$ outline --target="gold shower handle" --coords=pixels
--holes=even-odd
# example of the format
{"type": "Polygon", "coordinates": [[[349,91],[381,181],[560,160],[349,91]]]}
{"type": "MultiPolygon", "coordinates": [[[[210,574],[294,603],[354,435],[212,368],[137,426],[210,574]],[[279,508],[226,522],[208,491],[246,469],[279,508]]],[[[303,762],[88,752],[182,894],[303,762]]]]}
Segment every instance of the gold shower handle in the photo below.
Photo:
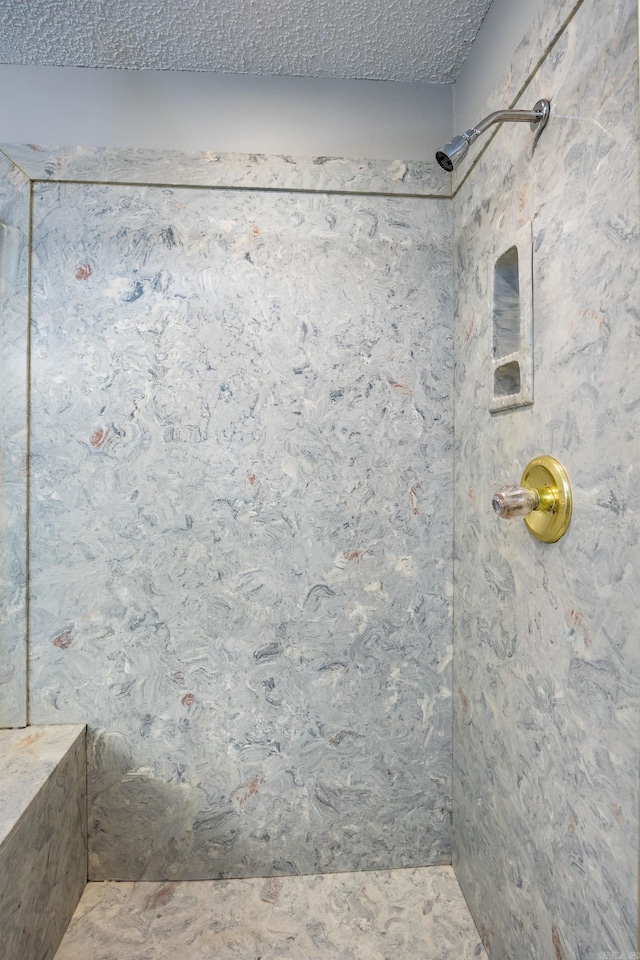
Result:
{"type": "Polygon", "coordinates": [[[498,517],[505,519],[523,518],[530,533],[537,539],[543,542],[555,542],[563,536],[569,525],[572,509],[572,498],[570,482],[565,469],[555,458],[547,455],[532,459],[523,470],[520,486],[506,486],[495,492],[492,501],[493,508],[498,517]]]}

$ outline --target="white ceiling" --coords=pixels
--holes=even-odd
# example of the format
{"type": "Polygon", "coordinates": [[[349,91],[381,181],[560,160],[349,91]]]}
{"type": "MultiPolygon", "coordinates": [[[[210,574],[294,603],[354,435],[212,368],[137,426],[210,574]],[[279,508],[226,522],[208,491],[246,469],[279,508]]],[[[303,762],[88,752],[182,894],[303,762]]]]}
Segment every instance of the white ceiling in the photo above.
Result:
{"type": "Polygon", "coordinates": [[[0,0],[0,63],[174,70],[447,83],[455,80],[492,0],[174,0],[0,0]]]}

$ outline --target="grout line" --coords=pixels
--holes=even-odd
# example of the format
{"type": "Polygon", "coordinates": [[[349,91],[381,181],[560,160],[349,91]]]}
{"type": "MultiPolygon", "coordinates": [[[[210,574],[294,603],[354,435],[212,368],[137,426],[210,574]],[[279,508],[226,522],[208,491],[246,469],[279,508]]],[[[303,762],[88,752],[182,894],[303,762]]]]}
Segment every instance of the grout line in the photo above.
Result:
{"type": "Polygon", "coordinates": [[[85,824],[85,887],[89,880],[89,758],[88,754],[89,746],[89,734],[88,725],[85,723],[84,738],[84,756],[85,788],[85,815],[86,819],[85,824]]]}
{"type": "Polygon", "coordinates": [[[94,884],[109,883],[127,883],[139,885],[144,883],[161,884],[178,883],[182,884],[241,883],[248,881],[255,881],[275,879],[280,879],[284,881],[296,881],[308,879],[328,878],[342,876],[361,876],[365,874],[384,874],[407,873],[417,871],[446,870],[453,872],[452,864],[446,861],[429,864],[423,864],[393,867],[385,867],[377,866],[370,868],[346,870],[334,870],[323,872],[307,872],[291,874],[273,873],[267,874],[263,873],[244,876],[232,876],[205,878],[169,879],[165,876],[154,879],[143,878],[137,879],[104,878],[98,879],[89,879],[88,883],[94,884]]]}
{"type": "Polygon", "coordinates": [[[161,183],[141,181],[95,180],[40,178],[35,178],[29,181],[33,184],[51,184],[132,187],[203,190],[261,193],[294,194],[328,196],[376,197],[394,199],[452,200],[452,194],[420,193],[394,193],[382,191],[362,191],[350,190],[278,187],[267,187],[238,185],[161,183]]]}
{"type": "Polygon", "coordinates": [[[455,558],[456,530],[456,512],[455,508],[457,459],[456,454],[456,297],[455,270],[455,210],[452,205],[451,216],[451,238],[450,251],[452,295],[452,326],[451,330],[452,376],[451,389],[452,393],[451,416],[452,445],[451,520],[451,715],[450,719],[451,725],[451,861],[453,869],[455,826],[454,781],[454,740],[455,730],[454,719],[455,697],[455,659],[456,593],[455,558]]]}
{"type": "Polygon", "coordinates": [[[0,154],[14,167],[28,180],[31,182],[32,178],[7,154],[4,150],[0,149],[0,154]]]}
{"type": "MultiPolygon", "coordinates": [[[[637,951],[636,956],[640,956],[640,882],[637,883],[637,909],[636,920],[637,930],[636,947],[637,951]]],[[[637,877],[640,877],[640,842],[637,846],[637,877]]],[[[637,13],[638,15],[638,44],[640,49],[640,0],[639,0],[637,13]]],[[[638,818],[637,823],[640,819],[640,792],[639,790],[638,799],[637,811],[638,818]]],[[[639,90],[640,88],[640,72],[638,75],[639,90]]],[[[637,119],[640,124],[640,112],[637,119]]],[[[635,69],[638,71],[638,64],[635,69]]],[[[638,105],[640,109],[640,100],[638,105]]],[[[638,778],[640,781],[640,774],[638,778]]]]}
{"type": "Polygon", "coordinates": [[[34,196],[33,181],[29,181],[29,200],[27,250],[27,297],[25,322],[27,326],[26,337],[26,386],[25,395],[26,405],[25,418],[26,430],[25,453],[25,521],[26,526],[25,537],[25,652],[26,656],[25,671],[26,697],[25,701],[27,726],[31,723],[30,694],[31,685],[30,666],[30,641],[31,637],[30,622],[30,572],[31,500],[31,327],[32,305],[32,249],[34,214],[34,196]]]}

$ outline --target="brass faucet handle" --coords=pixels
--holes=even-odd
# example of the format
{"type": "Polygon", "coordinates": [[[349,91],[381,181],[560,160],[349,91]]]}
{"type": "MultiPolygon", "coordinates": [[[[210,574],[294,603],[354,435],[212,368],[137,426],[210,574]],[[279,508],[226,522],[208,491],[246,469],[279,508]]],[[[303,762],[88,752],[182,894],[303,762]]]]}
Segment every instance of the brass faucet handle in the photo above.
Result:
{"type": "Polygon", "coordinates": [[[555,543],[563,536],[569,525],[572,512],[572,497],[571,486],[565,468],[554,458],[548,455],[543,455],[530,461],[523,472],[519,486],[506,486],[494,493],[492,501],[493,508],[498,517],[502,519],[524,518],[524,523],[534,538],[545,543],[555,543]]]}
{"type": "Polygon", "coordinates": [[[540,504],[540,498],[537,490],[513,485],[504,487],[494,493],[492,501],[492,507],[498,517],[505,520],[522,518],[537,510],[540,504]]]}

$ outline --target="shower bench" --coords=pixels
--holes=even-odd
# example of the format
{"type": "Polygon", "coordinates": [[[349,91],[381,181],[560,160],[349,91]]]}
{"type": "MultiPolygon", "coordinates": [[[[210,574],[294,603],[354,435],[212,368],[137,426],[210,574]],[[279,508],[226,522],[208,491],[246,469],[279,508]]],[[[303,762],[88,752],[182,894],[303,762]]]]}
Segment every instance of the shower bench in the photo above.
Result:
{"type": "Polygon", "coordinates": [[[86,750],[84,725],[59,725],[0,730],[0,941],[4,960],[47,960],[53,957],[85,886],[87,877],[86,810],[86,750]]]}

